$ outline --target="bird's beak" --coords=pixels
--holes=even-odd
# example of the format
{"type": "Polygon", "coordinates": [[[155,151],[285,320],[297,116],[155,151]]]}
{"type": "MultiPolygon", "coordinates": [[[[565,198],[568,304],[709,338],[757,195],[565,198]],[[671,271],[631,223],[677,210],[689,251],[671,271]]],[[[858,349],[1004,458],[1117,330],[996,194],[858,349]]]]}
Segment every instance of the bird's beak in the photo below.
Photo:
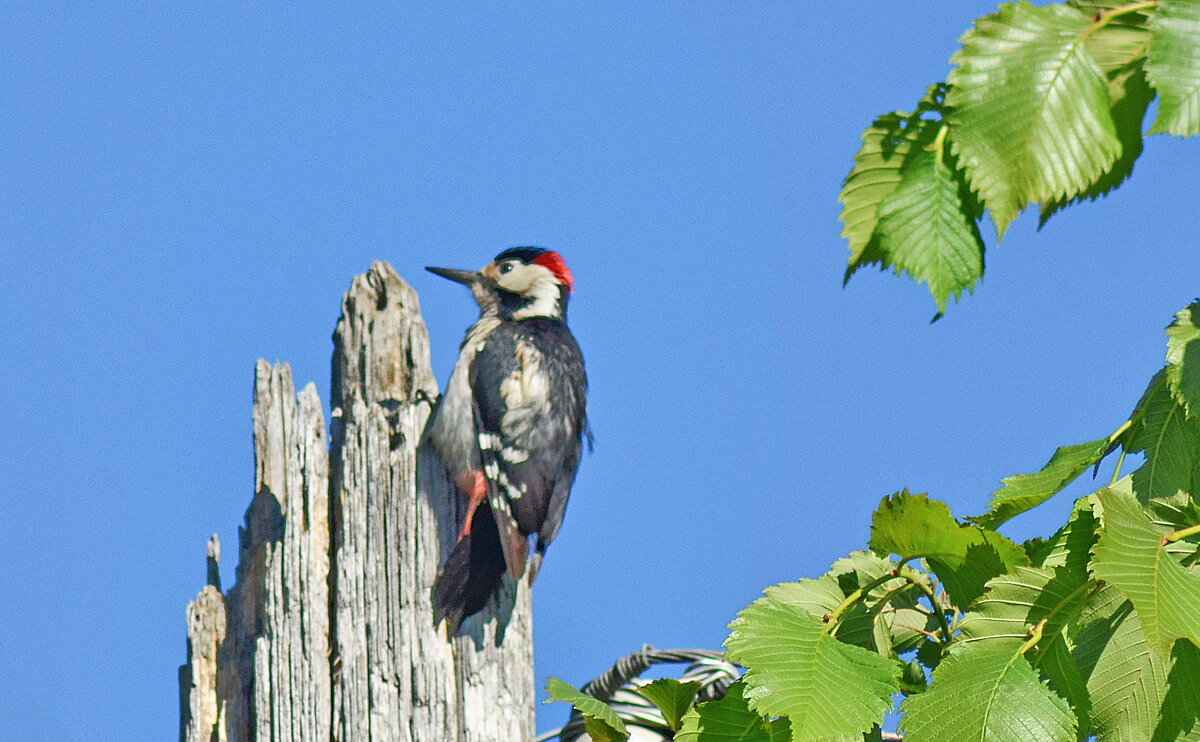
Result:
{"type": "Polygon", "coordinates": [[[426,267],[426,270],[441,277],[469,286],[481,280],[482,276],[479,272],[466,270],[434,267],[426,267]]]}

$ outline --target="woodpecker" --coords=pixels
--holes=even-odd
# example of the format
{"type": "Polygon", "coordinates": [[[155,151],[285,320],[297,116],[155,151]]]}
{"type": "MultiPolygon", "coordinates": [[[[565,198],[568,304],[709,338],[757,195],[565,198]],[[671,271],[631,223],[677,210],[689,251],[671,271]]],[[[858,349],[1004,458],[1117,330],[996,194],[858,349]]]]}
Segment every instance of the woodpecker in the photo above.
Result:
{"type": "Polygon", "coordinates": [[[518,579],[528,567],[532,584],[547,548],[558,534],[579,463],[584,437],[591,441],[586,412],[587,379],[582,354],[566,322],[567,304],[574,287],[571,273],[558,252],[532,247],[507,248],[480,271],[428,267],[429,272],[468,286],[480,310],[480,317],[468,330],[446,389],[433,412],[423,440],[434,447],[466,503],[466,515],[454,547],[438,575],[433,598],[436,623],[445,618],[453,636],[462,620],[482,609],[506,573],[518,579]],[[529,536],[536,536],[535,552],[529,556],[529,536]]]}

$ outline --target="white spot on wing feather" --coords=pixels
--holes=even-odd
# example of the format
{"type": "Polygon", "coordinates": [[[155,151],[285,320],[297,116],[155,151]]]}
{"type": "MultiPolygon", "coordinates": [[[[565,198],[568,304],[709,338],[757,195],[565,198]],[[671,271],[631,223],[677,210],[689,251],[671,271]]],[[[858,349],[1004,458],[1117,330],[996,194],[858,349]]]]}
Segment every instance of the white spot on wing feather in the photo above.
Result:
{"type": "Polygon", "coordinates": [[[503,447],[500,452],[501,457],[508,463],[521,463],[529,459],[529,453],[525,450],[512,447],[503,447]]]}

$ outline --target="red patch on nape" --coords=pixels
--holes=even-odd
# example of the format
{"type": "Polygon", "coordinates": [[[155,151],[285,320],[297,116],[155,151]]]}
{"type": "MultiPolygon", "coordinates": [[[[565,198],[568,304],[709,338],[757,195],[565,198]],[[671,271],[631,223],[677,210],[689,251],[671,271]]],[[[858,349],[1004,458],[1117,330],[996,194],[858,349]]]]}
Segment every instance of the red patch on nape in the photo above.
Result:
{"type": "Polygon", "coordinates": [[[552,251],[546,251],[537,256],[534,260],[535,263],[544,267],[551,271],[559,282],[566,287],[569,293],[573,293],[573,278],[571,272],[566,265],[559,253],[552,251]]]}

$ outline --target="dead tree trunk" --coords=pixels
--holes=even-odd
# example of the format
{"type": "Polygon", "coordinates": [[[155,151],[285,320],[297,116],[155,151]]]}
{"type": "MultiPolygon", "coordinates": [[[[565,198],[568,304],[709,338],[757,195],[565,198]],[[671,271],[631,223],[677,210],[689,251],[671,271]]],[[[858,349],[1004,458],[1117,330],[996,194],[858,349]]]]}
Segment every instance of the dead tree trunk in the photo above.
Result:
{"type": "Polygon", "coordinates": [[[222,595],[215,567],[220,552],[214,537],[209,546],[209,583],[188,607],[188,662],[180,670],[181,742],[276,742],[318,740],[322,742],[511,742],[534,739],[532,652],[529,588],[525,581],[510,583],[484,612],[466,622],[454,640],[433,623],[431,590],[440,560],[451,548],[461,517],[460,502],[434,453],[417,448],[438,387],[430,369],[428,339],[415,292],[383,261],[353,280],[335,330],[329,435],[316,389],[311,383],[296,396],[289,366],[257,362],[254,400],[255,492],[241,530],[236,585],[222,595]]]}

